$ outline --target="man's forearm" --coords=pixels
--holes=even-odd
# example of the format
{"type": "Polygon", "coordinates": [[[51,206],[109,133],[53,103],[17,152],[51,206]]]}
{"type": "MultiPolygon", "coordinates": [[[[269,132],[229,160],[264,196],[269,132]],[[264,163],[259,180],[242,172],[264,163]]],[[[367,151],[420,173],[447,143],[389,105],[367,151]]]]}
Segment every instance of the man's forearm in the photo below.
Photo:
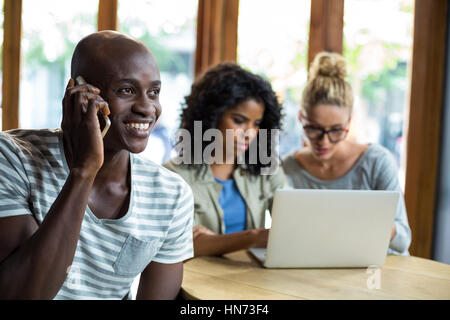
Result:
{"type": "Polygon", "coordinates": [[[67,269],[72,263],[78,241],[82,221],[92,185],[95,177],[78,172],[71,172],[62,190],[50,209],[38,230],[16,250],[0,263],[0,299],[10,298],[15,299],[52,299],[60,289],[67,275],[67,269]]]}

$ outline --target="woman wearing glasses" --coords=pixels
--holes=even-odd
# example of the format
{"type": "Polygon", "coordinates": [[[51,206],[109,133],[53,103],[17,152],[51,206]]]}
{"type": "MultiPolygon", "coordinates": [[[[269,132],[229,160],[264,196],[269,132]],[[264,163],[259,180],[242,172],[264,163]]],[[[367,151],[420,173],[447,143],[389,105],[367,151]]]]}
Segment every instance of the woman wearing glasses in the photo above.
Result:
{"type": "MultiPolygon", "coordinates": [[[[397,166],[395,160],[388,150],[377,144],[360,144],[346,139],[351,119],[353,102],[352,90],[350,84],[345,81],[346,73],[346,63],[342,56],[332,53],[322,52],[316,56],[311,66],[308,82],[303,92],[302,107],[299,113],[299,120],[303,128],[306,146],[297,151],[290,154],[283,159],[283,167],[288,181],[294,188],[305,189],[354,189],[377,190],[397,190],[401,191],[397,176],[397,166]]],[[[388,254],[394,254],[409,255],[408,248],[411,241],[411,233],[408,223],[404,201],[402,196],[395,218],[388,254]]]]}

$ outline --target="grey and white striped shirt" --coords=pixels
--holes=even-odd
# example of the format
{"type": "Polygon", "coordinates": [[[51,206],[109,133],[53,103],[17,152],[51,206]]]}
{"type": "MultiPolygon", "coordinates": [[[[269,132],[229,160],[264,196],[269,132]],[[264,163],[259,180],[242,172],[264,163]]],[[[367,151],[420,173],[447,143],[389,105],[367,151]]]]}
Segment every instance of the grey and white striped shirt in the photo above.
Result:
{"type": "MultiPolygon", "coordinates": [[[[128,212],[121,219],[98,219],[87,206],[73,262],[66,279],[55,299],[122,299],[129,291],[134,278],[152,261],[163,263],[178,263],[193,256],[192,234],[193,200],[191,189],[179,176],[156,164],[131,153],[131,192],[128,212]]],[[[60,192],[69,174],[69,169],[64,155],[62,134],[62,130],[22,130],[18,129],[0,133],[0,218],[10,216],[32,214],[40,225],[60,192]]]]}

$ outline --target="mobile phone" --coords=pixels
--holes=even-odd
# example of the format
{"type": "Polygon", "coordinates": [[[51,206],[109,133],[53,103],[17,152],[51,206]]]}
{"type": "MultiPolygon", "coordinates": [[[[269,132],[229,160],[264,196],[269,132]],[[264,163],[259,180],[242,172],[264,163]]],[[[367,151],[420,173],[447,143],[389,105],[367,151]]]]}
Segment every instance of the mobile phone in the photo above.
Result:
{"type": "MultiPolygon", "coordinates": [[[[98,115],[103,117],[103,118],[105,122],[105,126],[101,133],[103,139],[110,127],[111,123],[111,122],[107,115],[103,114],[104,113],[100,110],[99,109],[98,115]]],[[[86,82],[83,77],[79,75],[75,79],[78,85],[86,84],[86,82]]]]}

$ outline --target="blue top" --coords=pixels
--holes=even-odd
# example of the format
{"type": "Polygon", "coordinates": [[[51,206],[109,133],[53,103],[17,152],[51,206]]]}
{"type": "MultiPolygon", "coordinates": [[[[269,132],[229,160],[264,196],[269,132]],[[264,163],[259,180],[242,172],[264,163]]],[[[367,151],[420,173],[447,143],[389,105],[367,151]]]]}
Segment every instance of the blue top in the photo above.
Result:
{"type": "Polygon", "coordinates": [[[245,202],[240,193],[234,180],[235,179],[223,180],[215,178],[214,179],[223,186],[222,190],[219,197],[219,203],[223,210],[224,214],[225,234],[241,231],[245,230],[246,226],[246,206],[245,202]]]}

